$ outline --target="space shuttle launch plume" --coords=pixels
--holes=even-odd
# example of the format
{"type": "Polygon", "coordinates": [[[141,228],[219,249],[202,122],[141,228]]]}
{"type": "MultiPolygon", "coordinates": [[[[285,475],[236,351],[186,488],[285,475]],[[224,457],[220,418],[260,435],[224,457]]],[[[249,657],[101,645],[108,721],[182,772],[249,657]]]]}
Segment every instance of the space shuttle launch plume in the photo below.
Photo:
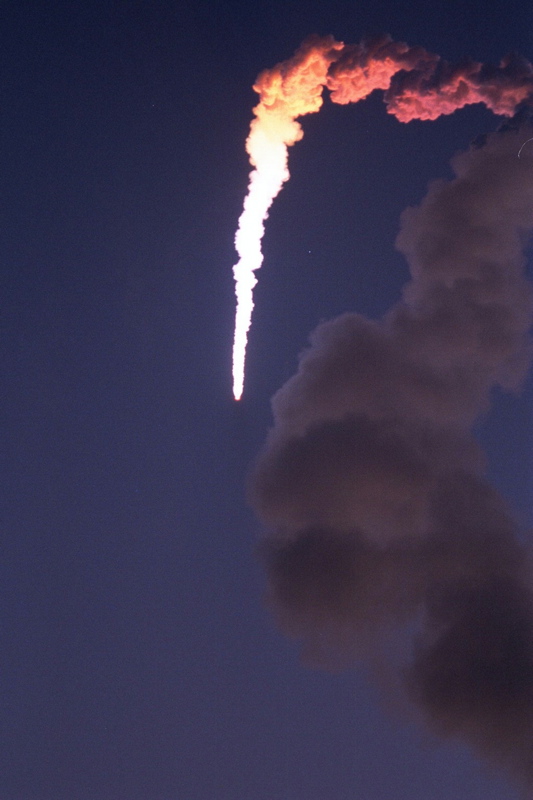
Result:
{"type": "Polygon", "coordinates": [[[235,240],[239,260],[234,269],[237,303],[233,352],[233,392],[236,400],[240,399],[243,389],[246,345],[253,307],[253,289],[256,283],[255,273],[262,264],[261,242],[264,232],[264,222],[274,199],[288,179],[288,148],[303,137],[303,132],[297,118],[318,111],[322,105],[323,87],[329,89],[332,102],[345,104],[363,99],[376,89],[384,90],[387,111],[404,123],[414,119],[434,119],[469,104],[482,102],[497,114],[512,116],[518,104],[531,97],[533,90],[533,69],[530,63],[516,56],[508,56],[497,66],[488,66],[469,60],[453,65],[419,47],[411,47],[384,37],[347,46],[331,37],[313,37],[306,41],[292,58],[260,74],[253,88],[261,98],[254,112],[246,147],[253,168],[235,240]]]}
{"type": "Polygon", "coordinates": [[[246,145],[254,169],[235,240],[240,262],[234,268],[238,301],[234,348],[234,397],[242,397],[246,341],[253,305],[254,272],[262,265],[261,242],[270,205],[288,177],[287,149],[304,135],[297,117],[320,110],[324,86],[336,104],[356,102],[382,89],[387,110],[400,121],[431,120],[472,103],[483,103],[495,113],[512,119],[453,159],[454,180],[433,183],[420,207],[405,210],[396,246],[408,260],[411,276],[400,301],[379,321],[352,312],[318,326],[294,376],[273,397],[274,425],[250,479],[250,499],[266,530],[260,549],[268,580],[268,603],[285,633],[301,642],[305,659],[317,665],[338,666],[362,661],[390,676],[425,723],[441,736],[455,736],[510,773],[533,794],[533,559],[504,500],[485,477],[485,457],[471,432],[476,419],[489,408],[492,388],[518,389],[529,368],[532,352],[533,290],[524,273],[525,250],[533,230],[533,147],[523,145],[532,139],[533,66],[514,54],[492,67],[468,59],[452,65],[419,47],[410,47],[386,37],[347,46],[329,37],[308,39],[290,60],[260,74],[254,87],[260,98],[246,145]]]}
{"type": "Polygon", "coordinates": [[[252,122],[246,146],[253,169],[235,239],[235,246],[240,259],[233,269],[236,286],[237,305],[233,354],[233,390],[235,399],[239,400],[243,392],[246,342],[253,308],[253,288],[257,282],[254,273],[262,264],[261,240],[264,232],[264,222],[274,199],[289,176],[288,165],[288,147],[303,137],[303,132],[296,118],[319,110],[323,102],[321,95],[329,65],[335,56],[336,48],[343,47],[331,38],[313,40],[300,48],[291,61],[262,73],[253,88],[260,94],[260,102],[254,110],[255,118],[252,122]]]}

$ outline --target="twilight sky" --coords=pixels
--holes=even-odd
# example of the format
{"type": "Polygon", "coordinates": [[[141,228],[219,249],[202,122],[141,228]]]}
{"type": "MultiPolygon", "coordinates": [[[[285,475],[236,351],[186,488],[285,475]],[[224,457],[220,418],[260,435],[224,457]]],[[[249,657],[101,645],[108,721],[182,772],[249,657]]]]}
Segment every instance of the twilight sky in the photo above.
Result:
{"type": "MultiPolygon", "coordinates": [[[[499,120],[483,106],[470,107],[433,122],[400,123],[387,114],[379,93],[352,107],[331,104],[303,120],[304,139],[290,150],[291,179],[273,205],[267,226],[248,355],[244,398],[237,407],[231,395],[234,235],[250,171],[243,148],[256,96],[250,88],[259,72],[289,57],[312,32],[352,43],[382,31],[447,58],[497,62],[512,49],[533,61],[533,14],[523,2],[461,3],[235,2],[32,2],[2,3],[2,231],[1,242],[3,410],[0,591],[1,695],[0,800],[415,800],[518,800],[506,777],[477,760],[459,741],[433,738],[358,668],[335,673],[305,667],[297,644],[281,635],[264,605],[265,575],[255,552],[262,530],[245,497],[249,472],[272,424],[270,397],[296,372],[299,355],[317,324],[351,310],[377,319],[398,301],[408,274],[405,258],[394,247],[402,210],[423,200],[429,180],[451,177],[450,158],[480,134],[495,130],[499,120]]],[[[529,379],[520,397],[494,393],[492,412],[476,429],[489,460],[488,476],[512,505],[524,541],[532,519],[533,470],[531,440],[533,382],[529,379]]]]}

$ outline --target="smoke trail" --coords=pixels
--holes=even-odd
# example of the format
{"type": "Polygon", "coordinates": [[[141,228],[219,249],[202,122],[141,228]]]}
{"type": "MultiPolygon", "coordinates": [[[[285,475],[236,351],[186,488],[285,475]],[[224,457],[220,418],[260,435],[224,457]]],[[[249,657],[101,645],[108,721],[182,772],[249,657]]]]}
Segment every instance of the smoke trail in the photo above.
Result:
{"type": "Polygon", "coordinates": [[[469,104],[483,102],[497,114],[512,115],[520,102],[530,96],[533,88],[533,66],[517,56],[507,56],[497,68],[468,60],[454,66],[419,47],[410,47],[384,36],[358,45],[345,45],[329,37],[313,37],[306,41],[292,58],[260,74],[253,88],[260,96],[246,145],[253,169],[235,239],[239,260],[234,269],[237,303],[233,352],[233,391],[236,401],[242,397],[246,346],[253,307],[253,289],[257,281],[254,273],[262,264],[261,240],[264,233],[264,222],[274,199],[289,176],[287,164],[289,146],[302,138],[303,132],[296,118],[320,110],[324,85],[330,90],[332,102],[344,104],[363,99],[376,89],[386,90],[385,99],[388,111],[404,123],[413,119],[434,119],[469,104]]]}
{"type": "MultiPolygon", "coordinates": [[[[475,420],[488,406],[492,387],[518,388],[530,364],[533,292],[524,275],[524,250],[533,227],[533,148],[519,148],[533,133],[530,123],[518,128],[510,124],[452,160],[455,179],[433,183],[420,207],[404,211],[397,246],[407,259],[412,273],[401,300],[381,320],[373,321],[353,312],[318,326],[295,374],[273,397],[274,426],[251,479],[251,501],[269,531],[260,547],[268,575],[268,601],[285,633],[301,641],[306,660],[328,666],[362,661],[384,663],[424,721],[440,735],[458,737],[533,791],[533,577],[531,555],[517,537],[517,528],[502,498],[484,477],[484,458],[470,431],[475,420]]],[[[403,77],[397,88],[407,98],[403,77]]],[[[427,109],[433,101],[431,93],[423,101],[427,109]]],[[[393,108],[405,108],[395,96],[393,108]]]]}
{"type": "Polygon", "coordinates": [[[261,74],[253,88],[262,98],[254,110],[255,118],[252,122],[246,146],[253,167],[248,190],[235,239],[235,246],[240,259],[233,269],[236,286],[237,305],[233,354],[233,391],[235,399],[239,400],[243,392],[246,342],[253,308],[253,289],[257,282],[254,273],[262,264],[261,240],[264,232],[264,223],[273,200],[289,177],[287,148],[302,138],[303,132],[295,117],[318,111],[323,103],[321,96],[328,68],[337,49],[343,46],[330,38],[310,41],[302,46],[291,61],[261,74]]]}

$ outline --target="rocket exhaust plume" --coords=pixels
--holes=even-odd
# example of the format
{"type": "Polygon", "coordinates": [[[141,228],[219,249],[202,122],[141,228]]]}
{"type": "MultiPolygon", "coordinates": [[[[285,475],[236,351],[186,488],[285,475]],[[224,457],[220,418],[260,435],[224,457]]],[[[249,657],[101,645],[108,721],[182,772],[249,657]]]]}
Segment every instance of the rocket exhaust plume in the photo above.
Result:
{"type": "Polygon", "coordinates": [[[302,47],[291,62],[261,74],[253,88],[262,98],[254,111],[255,117],[251,125],[246,147],[253,168],[248,190],[235,239],[235,246],[240,259],[233,269],[236,286],[237,303],[233,355],[233,390],[235,399],[240,400],[243,390],[246,343],[253,307],[253,289],[257,282],[254,273],[262,264],[261,240],[264,233],[264,222],[274,199],[289,176],[288,165],[288,147],[303,137],[303,132],[296,118],[305,114],[318,111],[322,104],[321,95],[328,67],[340,45],[329,38],[315,41],[302,47]]]}
{"type": "Polygon", "coordinates": [[[488,409],[493,387],[517,391],[529,368],[532,350],[533,291],[524,274],[525,253],[533,228],[533,147],[521,147],[533,134],[527,111],[533,88],[531,65],[513,56],[494,69],[470,62],[452,68],[423,51],[385,40],[372,44],[341,47],[329,39],[310,43],[290,61],[263,75],[257,87],[274,85],[278,92],[316,47],[328,63],[325,83],[339,102],[353,102],[377,87],[386,89],[387,108],[404,122],[416,117],[429,119],[480,99],[497,113],[509,115],[521,100],[525,110],[452,161],[455,179],[432,183],[420,207],[405,210],[396,244],[408,261],[411,277],[399,302],[377,321],[352,312],[318,326],[296,373],[273,397],[274,425],[250,479],[250,499],[267,530],[259,548],[268,577],[267,601],[284,633],[300,641],[307,662],[331,669],[364,661],[408,701],[414,714],[438,735],[458,738],[512,776],[533,796],[533,559],[503,498],[486,480],[484,456],[472,433],[473,422],[488,409]]]}
{"type": "Polygon", "coordinates": [[[512,115],[519,103],[531,95],[533,84],[533,68],[528,62],[514,55],[506,57],[497,68],[469,60],[453,65],[419,47],[410,47],[385,36],[375,40],[347,46],[331,37],[313,37],[306,41],[292,58],[260,74],[253,88],[261,97],[255,109],[246,146],[253,169],[234,243],[240,260],[233,269],[237,302],[233,351],[233,393],[236,400],[242,397],[247,339],[253,307],[253,289],[257,282],[255,273],[262,265],[261,241],[264,233],[264,223],[272,202],[288,179],[288,148],[304,136],[297,117],[318,111],[322,105],[322,90],[327,86],[332,102],[345,104],[363,99],[376,89],[385,90],[386,110],[404,123],[414,119],[434,119],[443,114],[449,114],[468,104],[483,102],[497,114],[512,115]]]}

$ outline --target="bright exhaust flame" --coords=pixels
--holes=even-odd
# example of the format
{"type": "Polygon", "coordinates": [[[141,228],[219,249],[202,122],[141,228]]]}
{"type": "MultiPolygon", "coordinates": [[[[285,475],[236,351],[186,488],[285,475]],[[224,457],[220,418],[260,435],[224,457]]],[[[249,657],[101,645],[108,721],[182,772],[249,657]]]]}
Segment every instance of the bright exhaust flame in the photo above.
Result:
{"type": "Polygon", "coordinates": [[[239,260],[233,269],[236,286],[237,304],[233,353],[233,391],[236,401],[242,397],[247,339],[253,307],[253,289],[257,282],[255,273],[262,265],[261,241],[264,233],[264,222],[274,199],[288,178],[288,148],[304,136],[296,117],[318,111],[322,104],[322,92],[324,85],[330,90],[333,103],[344,104],[360,101],[376,89],[384,90],[387,111],[404,123],[414,119],[434,119],[469,104],[483,102],[497,114],[512,115],[519,103],[532,95],[533,73],[531,64],[517,56],[510,56],[502,60],[498,67],[488,67],[475,61],[464,61],[457,65],[450,64],[421,48],[395,42],[387,36],[355,45],[344,45],[330,37],[308,39],[292,58],[260,74],[253,88],[260,96],[246,145],[253,169],[235,239],[239,260]]]}
{"type": "Polygon", "coordinates": [[[284,128],[282,118],[279,122],[273,117],[268,128],[257,124],[253,126],[247,142],[247,148],[252,162],[256,167],[251,174],[248,194],[246,198],[235,239],[235,246],[240,258],[233,270],[236,286],[237,305],[233,357],[234,398],[238,401],[242,395],[244,380],[244,365],[248,331],[250,327],[253,307],[253,289],[257,282],[254,272],[260,268],[263,260],[260,243],[264,233],[264,221],[273,200],[280,190],[284,181],[289,177],[287,166],[287,148],[283,140],[284,128]]]}
{"type": "Polygon", "coordinates": [[[254,110],[255,115],[246,144],[251,163],[255,168],[251,173],[249,186],[235,239],[235,246],[240,259],[233,269],[236,286],[237,304],[233,353],[233,391],[235,400],[240,400],[243,391],[245,354],[253,307],[253,289],[257,282],[254,272],[262,265],[261,240],[264,234],[264,222],[273,201],[288,178],[288,147],[303,137],[303,132],[295,117],[318,111],[323,102],[321,96],[329,65],[335,58],[334,52],[343,46],[329,38],[305,45],[289,64],[284,64],[262,73],[253,87],[262,100],[254,110]]]}

